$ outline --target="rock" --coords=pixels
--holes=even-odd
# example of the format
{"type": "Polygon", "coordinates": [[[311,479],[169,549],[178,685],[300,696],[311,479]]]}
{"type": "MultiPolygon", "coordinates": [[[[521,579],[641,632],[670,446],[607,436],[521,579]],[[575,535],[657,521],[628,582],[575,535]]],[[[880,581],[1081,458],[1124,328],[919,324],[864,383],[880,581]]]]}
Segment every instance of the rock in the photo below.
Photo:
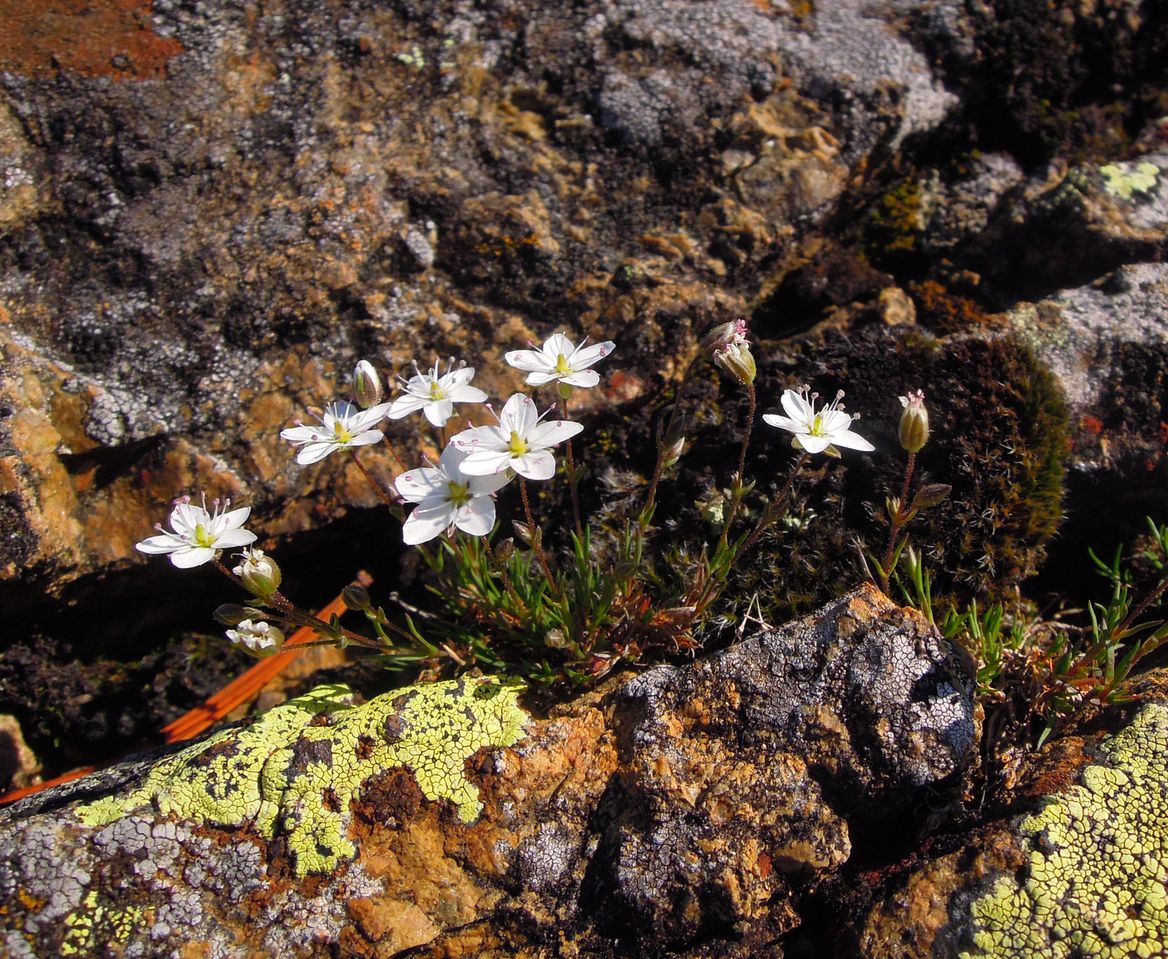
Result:
{"type": "Polygon", "coordinates": [[[2,919],[8,955],[83,954],[108,941],[126,955],[177,955],[196,946],[229,955],[393,955],[412,948],[415,955],[642,955],[664,949],[683,955],[749,956],[799,922],[793,898],[814,876],[833,872],[849,860],[856,830],[911,834],[903,813],[928,792],[958,789],[978,741],[967,667],[919,617],[865,586],[806,620],[757,636],[693,665],[656,668],[560,708],[550,719],[533,719],[516,703],[517,688],[480,678],[409,687],[357,705],[344,688],[324,687],[269,712],[250,725],[228,727],[188,747],[68,784],[0,812],[0,891],[11,906],[2,919]]]}
{"type": "Polygon", "coordinates": [[[1168,781],[1168,710],[1161,671],[1158,690],[1131,712],[1117,733],[1071,737],[1051,746],[1032,764],[1030,794],[1009,817],[991,823],[958,841],[958,849],[926,857],[908,875],[885,888],[858,933],[858,955],[977,959],[985,957],[1072,956],[1150,956],[1164,954],[1168,932],[1168,908],[1163,883],[1168,817],[1164,796],[1168,781]]]}
{"type": "Polygon", "coordinates": [[[1168,360],[1168,337],[1162,320],[1168,310],[1168,267],[1161,263],[1136,263],[1124,266],[1088,286],[1062,291],[1046,300],[1018,305],[1009,315],[1011,326],[1031,345],[1038,359],[1054,373],[1069,403],[1071,448],[1066,505],[1069,513],[1061,535],[1069,555],[1085,556],[1088,546],[1109,554],[1108,543],[1129,539],[1143,530],[1144,516],[1159,517],[1165,473],[1165,429],[1161,404],[1162,372],[1168,360]],[[1102,500],[1116,504],[1109,529],[1098,528],[1096,504],[1102,500]]]}
{"type": "MultiPolygon", "coordinates": [[[[838,3],[796,15],[782,5],[666,0],[589,1],[566,14],[540,3],[383,5],[362,0],[291,1],[267,15],[240,1],[206,7],[160,0],[99,17],[79,34],[77,17],[45,8],[12,21],[13,43],[1,42],[0,342],[3,407],[0,492],[12,534],[0,542],[0,580],[34,581],[57,594],[85,575],[125,569],[133,546],[175,496],[199,489],[248,501],[270,536],[292,535],[376,501],[357,475],[338,462],[303,471],[293,466],[277,431],[332,397],[359,355],[396,369],[454,352],[484,370],[483,357],[563,325],[601,339],[623,332],[635,314],[642,353],[624,338],[630,383],[663,378],[659,346],[681,355],[704,327],[745,309],[777,261],[798,261],[791,240],[817,232],[873,152],[936,127],[952,104],[923,57],[894,26],[915,4],[838,3]],[[612,282],[617,268],[652,282],[623,292],[612,282]]],[[[388,473],[392,459],[370,450],[370,467],[388,473]]],[[[490,385],[502,394],[518,383],[501,371],[490,385]]]]}
{"type": "Polygon", "coordinates": [[[0,794],[13,790],[30,786],[40,781],[41,764],[26,742],[20,725],[12,715],[0,715],[0,794]]]}
{"type": "Polygon", "coordinates": [[[959,259],[961,265],[976,272],[986,281],[989,291],[1006,300],[1014,296],[1035,299],[1107,274],[1122,264],[1161,259],[1168,247],[1168,152],[1154,152],[1124,162],[1086,163],[1068,168],[1054,164],[1036,174],[1001,204],[993,219],[959,259]],[[1054,248],[1060,253],[1053,262],[1048,253],[1054,248]]]}

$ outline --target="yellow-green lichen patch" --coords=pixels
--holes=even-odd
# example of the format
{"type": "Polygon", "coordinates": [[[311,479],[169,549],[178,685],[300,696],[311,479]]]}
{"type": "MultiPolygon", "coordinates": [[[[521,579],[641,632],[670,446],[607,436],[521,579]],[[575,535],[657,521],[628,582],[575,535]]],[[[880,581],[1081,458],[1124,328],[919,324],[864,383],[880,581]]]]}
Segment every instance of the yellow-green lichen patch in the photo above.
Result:
{"type": "Polygon", "coordinates": [[[1079,783],[1064,793],[1049,798],[1041,810],[1020,824],[1021,841],[1029,859],[1019,880],[1000,876],[988,894],[971,904],[973,950],[962,953],[962,959],[1045,956],[1054,959],[1093,956],[1111,959],[1168,955],[1168,705],[1145,705],[1129,726],[1102,746],[1110,764],[1084,768],[1079,783]]]}
{"type": "Polygon", "coordinates": [[[126,942],[137,928],[141,927],[146,917],[146,910],[139,906],[129,906],[121,909],[105,906],[99,903],[96,891],[91,890],[82,901],[81,907],[65,917],[64,924],[65,935],[60,948],[61,956],[92,956],[114,944],[126,942]]]}
{"type": "Polygon", "coordinates": [[[283,834],[293,855],[296,874],[327,872],[357,853],[347,834],[350,804],[370,776],[400,766],[411,769],[425,798],[452,802],[462,823],[472,822],[482,809],[477,787],[465,777],[465,763],[479,748],[510,746],[522,737],[527,717],[517,703],[518,689],[489,679],[467,678],[408,687],[354,707],[346,687],[323,687],[270,711],[250,726],[225,731],[158,763],[139,787],[125,797],[104,799],[78,809],[80,821],[94,827],[146,808],[202,824],[223,827],[250,826],[267,839],[283,834]]]}
{"type": "Polygon", "coordinates": [[[1146,193],[1154,188],[1161,171],[1156,164],[1146,161],[1111,164],[1101,167],[1099,171],[1104,179],[1104,188],[1108,193],[1129,201],[1134,193],[1146,193]]]}

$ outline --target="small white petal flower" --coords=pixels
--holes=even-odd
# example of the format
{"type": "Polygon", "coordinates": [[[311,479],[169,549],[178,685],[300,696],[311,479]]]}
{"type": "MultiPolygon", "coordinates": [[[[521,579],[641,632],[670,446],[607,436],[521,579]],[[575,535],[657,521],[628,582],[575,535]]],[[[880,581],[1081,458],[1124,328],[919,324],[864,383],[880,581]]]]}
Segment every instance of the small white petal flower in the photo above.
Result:
{"type": "Polygon", "coordinates": [[[832,402],[817,411],[814,405],[817,394],[811,394],[808,387],[804,387],[799,391],[788,389],[782,394],[781,403],[786,415],[764,414],[762,418],[768,424],[794,433],[792,445],[809,453],[826,452],[830,455],[839,455],[836,446],[867,452],[874,451],[873,445],[850,429],[853,417],[844,412],[840,401],[844,395],[841,390],[832,402]]]}
{"type": "Polygon", "coordinates": [[[172,532],[163,531],[161,525],[155,526],[161,532],[136,544],[136,550],[153,555],[169,555],[172,564],[179,568],[191,568],[211,561],[224,549],[247,546],[256,540],[256,535],[242,528],[250,513],[250,506],[229,511],[230,501],[213,500],[214,513],[207,511],[205,496],[202,506],[191,505],[189,495],[176,500],[169,521],[172,532]]]}
{"type": "Polygon", "coordinates": [[[519,350],[506,353],[504,358],[508,364],[529,373],[526,383],[535,387],[558,381],[568,386],[584,388],[595,387],[599,381],[599,374],[589,368],[614,350],[615,345],[611,340],[588,347],[584,345],[586,340],[576,347],[564,334],[557,332],[547,339],[539,350],[519,350]]]}
{"type": "Polygon", "coordinates": [[[282,573],[278,565],[272,557],[265,555],[264,551],[256,548],[245,548],[240,556],[241,560],[232,570],[248,589],[258,596],[266,598],[273,595],[281,583],[282,573]]]}
{"type": "Polygon", "coordinates": [[[264,621],[254,621],[246,619],[238,623],[236,628],[226,630],[226,637],[234,644],[240,646],[259,656],[269,655],[277,651],[284,641],[285,637],[279,629],[264,621]]]}
{"type": "Polygon", "coordinates": [[[486,536],[495,524],[495,506],[491,495],[511,481],[512,474],[508,472],[487,476],[469,476],[461,468],[469,454],[449,444],[441,455],[438,465],[410,470],[397,477],[395,485],[401,496],[409,502],[418,504],[403,524],[403,540],[408,546],[426,542],[454,527],[474,536],[486,536]]]}
{"type": "Polygon", "coordinates": [[[564,420],[541,422],[543,414],[538,414],[534,403],[528,396],[516,393],[508,399],[499,418],[499,426],[480,426],[459,433],[450,440],[452,444],[469,454],[460,466],[464,475],[482,476],[502,473],[509,469],[528,479],[539,480],[551,478],[555,472],[555,460],[550,448],[571,438],[584,429],[580,423],[564,420]]]}
{"type": "Polygon", "coordinates": [[[431,425],[442,427],[454,413],[453,403],[484,403],[488,397],[483,391],[469,385],[476,371],[469,367],[454,368],[451,360],[451,368],[444,374],[440,374],[440,365],[437,361],[431,370],[424,372],[419,371],[415,363],[415,375],[407,381],[399,377],[405,392],[397,397],[389,407],[388,416],[392,419],[399,419],[421,409],[431,425]]]}
{"type": "Polygon", "coordinates": [[[379,442],[383,437],[382,431],[373,428],[386,414],[390,404],[378,404],[364,411],[346,401],[330,403],[321,417],[321,426],[306,426],[302,424],[283,430],[280,437],[301,447],[296,458],[299,465],[307,465],[320,461],[333,452],[379,442]]]}

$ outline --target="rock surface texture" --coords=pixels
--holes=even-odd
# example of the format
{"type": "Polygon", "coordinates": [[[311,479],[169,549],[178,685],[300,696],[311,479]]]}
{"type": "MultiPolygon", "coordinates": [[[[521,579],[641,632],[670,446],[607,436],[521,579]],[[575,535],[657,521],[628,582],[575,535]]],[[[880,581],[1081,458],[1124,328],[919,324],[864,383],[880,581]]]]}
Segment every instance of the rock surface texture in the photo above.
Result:
{"type": "Polygon", "coordinates": [[[752,638],[693,665],[655,667],[538,720],[523,712],[514,689],[481,678],[412,687],[357,705],[344,688],[326,687],[173,753],[119,767],[46,793],[0,814],[4,949],[11,956],[118,954],[128,956],[270,956],[515,955],[775,955],[779,938],[797,924],[797,891],[848,862],[857,830],[912,831],[905,822],[924,799],[957,790],[975,752],[977,731],[966,668],[917,614],[896,608],[866,586],[803,621],[752,638]]]}
{"type": "Polygon", "coordinates": [[[952,957],[956,959],[1001,959],[1035,956],[1153,957],[1168,950],[1168,896],[1165,885],[1168,833],[1168,711],[1162,670],[1157,687],[1143,704],[1132,708],[1114,733],[1097,733],[1063,740],[1034,762],[1022,811],[981,828],[953,851],[927,857],[884,894],[879,905],[870,912],[857,941],[844,947],[863,957],[952,957]]]}

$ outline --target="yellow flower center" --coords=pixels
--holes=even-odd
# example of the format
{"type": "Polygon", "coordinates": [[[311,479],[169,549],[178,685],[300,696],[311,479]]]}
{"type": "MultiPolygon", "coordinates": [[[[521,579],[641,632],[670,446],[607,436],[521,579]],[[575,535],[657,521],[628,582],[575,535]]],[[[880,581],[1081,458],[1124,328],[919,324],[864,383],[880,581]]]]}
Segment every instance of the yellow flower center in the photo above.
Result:
{"type": "Polygon", "coordinates": [[[194,538],[197,545],[201,547],[209,547],[213,546],[213,541],[202,524],[197,524],[195,528],[195,533],[194,538]]]}
{"type": "Polygon", "coordinates": [[[451,503],[457,507],[461,507],[470,501],[471,497],[467,484],[463,484],[452,481],[448,483],[448,496],[451,503]]]}
{"type": "Polygon", "coordinates": [[[508,449],[512,456],[520,456],[528,452],[528,447],[525,441],[516,431],[512,430],[508,449]]]}
{"type": "Polygon", "coordinates": [[[573,371],[569,364],[567,359],[564,354],[560,353],[558,356],[555,368],[555,373],[566,376],[574,372],[573,371]]]}
{"type": "Polygon", "coordinates": [[[816,436],[824,435],[823,428],[822,414],[817,413],[814,418],[809,431],[809,435],[816,436]]]}
{"type": "Polygon", "coordinates": [[[340,420],[334,422],[333,429],[336,442],[344,444],[349,442],[353,439],[353,435],[340,420]]]}
{"type": "Polygon", "coordinates": [[[437,380],[431,383],[429,393],[431,400],[441,400],[445,398],[445,394],[437,380]]]}

